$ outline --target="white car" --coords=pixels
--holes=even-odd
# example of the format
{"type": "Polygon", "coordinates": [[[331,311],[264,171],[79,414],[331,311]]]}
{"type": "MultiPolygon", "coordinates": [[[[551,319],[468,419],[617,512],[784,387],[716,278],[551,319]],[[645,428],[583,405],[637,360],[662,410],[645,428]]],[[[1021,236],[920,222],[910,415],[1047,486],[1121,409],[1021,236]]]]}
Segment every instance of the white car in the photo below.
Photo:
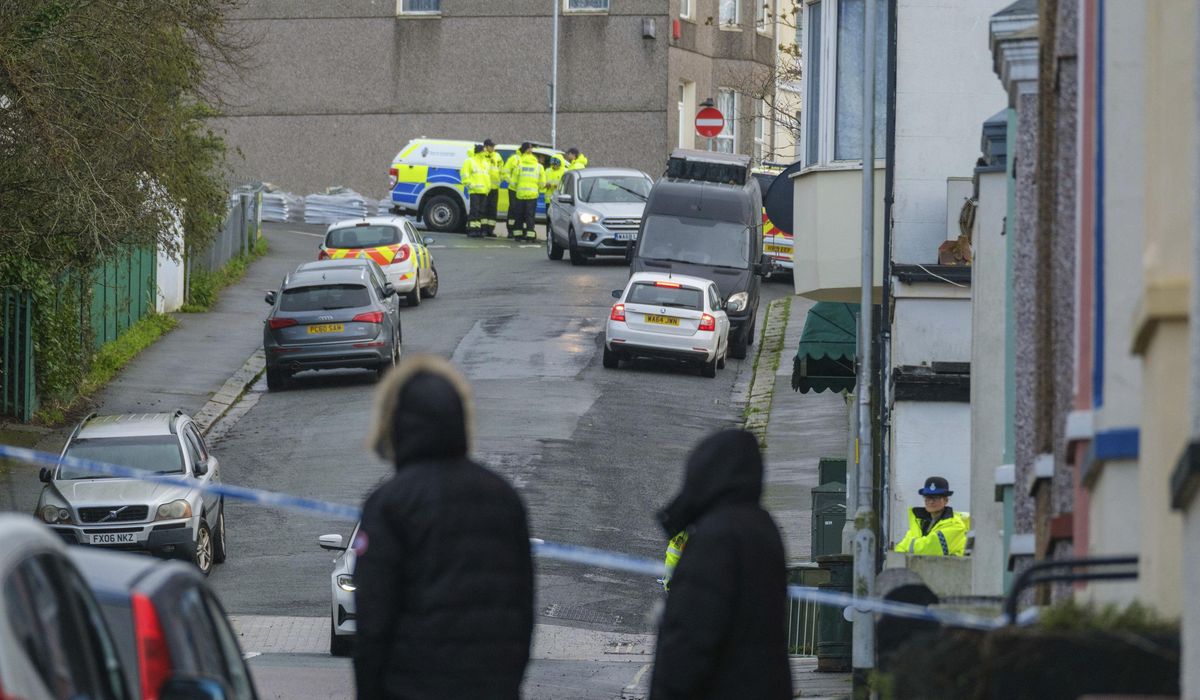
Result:
{"type": "Polygon", "coordinates": [[[618,368],[620,360],[638,357],[654,357],[680,360],[700,364],[702,377],[714,378],[717,369],[724,368],[728,349],[729,321],[716,285],[713,281],[696,277],[653,272],[639,272],[631,276],[624,290],[613,290],[613,297],[619,300],[612,307],[606,327],[603,361],[604,368],[618,368]]]}
{"type": "Polygon", "coordinates": [[[332,656],[348,656],[352,653],[356,624],[355,590],[354,573],[356,558],[354,546],[360,527],[356,524],[347,545],[340,534],[321,535],[318,539],[319,544],[323,549],[340,552],[334,560],[334,567],[331,577],[332,598],[331,603],[330,652],[332,656]]]}
{"type": "Polygon", "coordinates": [[[398,293],[404,295],[408,306],[418,306],[422,298],[433,298],[438,292],[438,274],[428,245],[433,243],[433,238],[420,236],[411,221],[397,217],[367,217],[336,222],[328,227],[317,260],[356,258],[373,259],[382,269],[386,279],[398,293]]]}

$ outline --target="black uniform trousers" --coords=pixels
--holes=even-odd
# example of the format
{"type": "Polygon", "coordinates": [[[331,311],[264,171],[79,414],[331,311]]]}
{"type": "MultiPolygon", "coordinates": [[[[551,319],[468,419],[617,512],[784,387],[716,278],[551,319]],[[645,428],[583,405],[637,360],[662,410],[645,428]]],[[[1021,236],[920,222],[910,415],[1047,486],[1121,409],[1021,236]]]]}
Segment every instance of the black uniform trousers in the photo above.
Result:
{"type": "Polygon", "coordinates": [[[535,223],[537,199],[514,199],[510,203],[510,218],[512,222],[510,230],[518,237],[523,235],[532,237],[536,236],[535,223]]]}
{"type": "Polygon", "coordinates": [[[487,193],[479,194],[473,193],[469,195],[469,214],[467,228],[468,237],[477,237],[482,236],[482,221],[484,217],[487,204],[487,193]]]}
{"type": "Polygon", "coordinates": [[[499,189],[491,189],[487,195],[486,204],[482,220],[481,228],[484,234],[489,236],[494,235],[494,230],[497,223],[498,199],[499,189]]]}

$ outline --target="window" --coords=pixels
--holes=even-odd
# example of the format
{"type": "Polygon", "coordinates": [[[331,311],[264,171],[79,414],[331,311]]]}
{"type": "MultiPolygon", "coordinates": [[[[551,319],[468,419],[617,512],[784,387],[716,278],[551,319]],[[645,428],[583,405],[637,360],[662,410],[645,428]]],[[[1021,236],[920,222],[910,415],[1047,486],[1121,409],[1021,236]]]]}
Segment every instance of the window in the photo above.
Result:
{"type": "Polygon", "coordinates": [[[750,265],[750,237],[744,223],[659,214],[653,214],[644,220],[638,252],[639,257],[711,266],[745,269],[750,265]]]}
{"type": "Polygon", "coordinates": [[[692,16],[692,0],[680,0],[680,6],[679,17],[686,19],[690,19],[692,16]]]}
{"type": "MultiPolygon", "coordinates": [[[[167,474],[183,472],[183,461],[179,440],[173,435],[97,438],[83,438],[72,441],[66,454],[70,457],[109,463],[152,472],[167,474]]],[[[79,471],[65,465],[60,468],[57,478],[65,480],[95,478],[91,472],[79,471]]]]}
{"type": "Polygon", "coordinates": [[[223,610],[217,600],[206,593],[203,598],[207,604],[219,644],[223,654],[227,671],[225,678],[229,683],[237,700],[252,700],[254,696],[253,686],[240,648],[223,610]]]}
{"type": "Polygon", "coordinates": [[[740,0],[719,0],[719,24],[720,28],[735,27],[740,24],[740,13],[739,8],[740,0]]]}
{"type": "Polygon", "coordinates": [[[325,243],[328,249],[372,248],[400,243],[399,232],[395,226],[387,225],[371,225],[369,226],[356,226],[331,230],[327,235],[325,243]]]}
{"type": "Polygon", "coordinates": [[[754,129],[754,149],[753,158],[757,163],[761,163],[768,153],[767,134],[767,107],[764,99],[755,99],[755,106],[754,129]]]}
{"type": "Polygon", "coordinates": [[[607,11],[609,8],[609,0],[565,0],[564,5],[564,10],[569,12],[576,11],[607,11]]]}
{"type": "Polygon", "coordinates": [[[695,148],[695,132],[694,115],[696,111],[695,82],[685,80],[679,86],[679,92],[678,107],[679,113],[677,146],[683,148],[695,148]]]}
{"type": "Polygon", "coordinates": [[[649,179],[639,176],[597,176],[580,178],[579,201],[590,203],[642,203],[647,200],[652,184],[649,179]]]}
{"type": "Polygon", "coordinates": [[[625,300],[627,304],[638,304],[695,310],[702,310],[702,298],[700,289],[688,287],[674,287],[660,286],[650,283],[640,283],[632,286],[625,300]]]}
{"type": "Polygon", "coordinates": [[[820,147],[820,105],[822,70],[822,3],[815,3],[807,7],[808,15],[804,25],[807,29],[804,55],[808,60],[808,68],[806,78],[806,97],[803,107],[807,113],[807,125],[805,129],[805,163],[810,166],[819,162],[820,147]]]}
{"type": "Polygon", "coordinates": [[[718,91],[717,108],[724,116],[725,124],[721,133],[716,137],[715,150],[719,152],[730,153],[737,153],[737,131],[738,95],[734,90],[721,87],[718,91]]]}
{"type": "Polygon", "coordinates": [[[685,125],[686,121],[685,102],[685,86],[681,83],[678,87],[678,100],[677,104],[678,114],[678,135],[677,146],[681,148],[686,147],[685,140],[685,125]]]}
{"type": "Polygon", "coordinates": [[[398,0],[398,14],[440,14],[440,0],[398,0]]]}
{"type": "MultiPolygon", "coordinates": [[[[833,160],[858,160],[862,158],[863,51],[865,0],[839,0],[837,14],[836,110],[833,160]]],[[[886,44],[888,19],[887,8],[888,3],[875,1],[875,102],[874,106],[875,158],[882,158],[885,152],[884,129],[886,114],[886,96],[887,62],[886,44]]]]}
{"type": "Polygon", "coordinates": [[[771,10],[770,6],[771,0],[755,0],[756,4],[756,27],[758,32],[769,34],[773,33],[774,14],[771,10]]]}
{"type": "Polygon", "coordinates": [[[278,310],[286,312],[332,310],[371,306],[371,300],[367,287],[357,284],[327,284],[285,289],[278,310]]]}

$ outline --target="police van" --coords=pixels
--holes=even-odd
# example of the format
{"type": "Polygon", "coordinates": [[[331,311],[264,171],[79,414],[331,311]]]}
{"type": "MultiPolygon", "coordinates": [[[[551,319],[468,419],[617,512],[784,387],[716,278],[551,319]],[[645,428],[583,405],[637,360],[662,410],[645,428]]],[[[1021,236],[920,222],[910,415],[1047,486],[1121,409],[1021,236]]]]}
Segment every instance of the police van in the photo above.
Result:
{"type": "MultiPolygon", "coordinates": [[[[394,157],[389,171],[391,211],[396,214],[409,214],[419,217],[430,230],[445,232],[465,231],[469,201],[466,187],[461,182],[460,169],[476,143],[474,141],[420,138],[411,141],[394,157]]],[[[497,219],[503,220],[508,210],[508,198],[507,181],[503,179],[500,185],[497,219]]],[[[565,164],[563,152],[535,143],[533,153],[550,158],[556,158],[565,164]]],[[[519,149],[519,144],[502,144],[495,147],[504,162],[519,149]]],[[[537,220],[545,221],[546,205],[544,194],[539,194],[537,206],[537,220]]]]}

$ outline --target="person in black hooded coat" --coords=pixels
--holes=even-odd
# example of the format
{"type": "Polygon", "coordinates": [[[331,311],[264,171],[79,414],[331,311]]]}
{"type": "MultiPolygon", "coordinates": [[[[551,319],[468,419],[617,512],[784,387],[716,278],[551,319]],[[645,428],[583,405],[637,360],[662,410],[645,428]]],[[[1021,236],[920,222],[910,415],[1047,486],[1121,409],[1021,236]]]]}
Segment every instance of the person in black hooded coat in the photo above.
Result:
{"type": "Polygon", "coordinates": [[[782,700],[792,697],[786,630],[787,599],[785,558],[780,534],[770,515],[760,505],[764,465],[755,436],[743,430],[724,430],[702,441],[689,457],[682,492],[658,515],[668,537],[685,530],[691,534],[674,574],[659,630],[650,700],[750,698],[757,700],[782,700]]]}
{"type": "Polygon", "coordinates": [[[529,656],[533,622],[533,573],[526,513],[519,496],[504,479],[467,458],[472,405],[467,384],[448,362],[436,357],[421,357],[406,361],[387,375],[378,390],[372,448],[395,465],[396,473],[367,497],[356,542],[357,636],[354,662],[358,697],[364,700],[469,699],[517,699],[529,656]]]}

